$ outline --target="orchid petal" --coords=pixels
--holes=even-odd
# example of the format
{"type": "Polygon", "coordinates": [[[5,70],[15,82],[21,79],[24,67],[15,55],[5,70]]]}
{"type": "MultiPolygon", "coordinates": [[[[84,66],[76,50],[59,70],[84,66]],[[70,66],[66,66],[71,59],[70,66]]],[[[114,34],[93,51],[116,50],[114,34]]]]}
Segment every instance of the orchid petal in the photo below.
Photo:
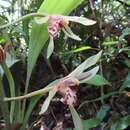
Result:
{"type": "Polygon", "coordinates": [[[64,26],[66,27],[62,29],[65,34],[69,37],[76,40],[81,41],[81,38],[73,33],[71,29],[67,26],[64,26]]]}
{"type": "Polygon", "coordinates": [[[81,64],[73,71],[67,76],[73,77],[78,76],[84,71],[90,67],[96,64],[99,59],[100,59],[102,52],[101,50],[99,53],[93,56],[92,56],[86,60],[81,64]]]}
{"type": "Polygon", "coordinates": [[[40,130],[45,130],[43,126],[44,125],[41,125],[40,130]]]}
{"type": "Polygon", "coordinates": [[[57,88],[54,87],[52,90],[50,90],[48,97],[47,97],[42,106],[40,113],[39,112],[40,115],[44,113],[45,111],[46,113],[46,109],[47,110],[52,99],[55,95],[57,91],[57,88]]]}
{"type": "Polygon", "coordinates": [[[49,20],[49,16],[45,16],[47,17],[38,18],[40,19],[36,18],[35,17],[35,22],[38,24],[48,23],[46,22],[49,20]]]}
{"type": "Polygon", "coordinates": [[[53,52],[54,48],[54,40],[52,36],[50,36],[50,40],[47,51],[47,59],[50,57],[53,52]]]}
{"type": "Polygon", "coordinates": [[[72,117],[74,124],[74,125],[76,129],[77,130],[83,130],[83,127],[82,122],[77,112],[73,106],[69,105],[69,107],[72,117]]]}
{"type": "Polygon", "coordinates": [[[83,17],[73,16],[65,16],[65,18],[69,21],[70,21],[74,22],[79,23],[86,26],[92,25],[96,23],[96,21],[83,17]]]}
{"type": "Polygon", "coordinates": [[[78,76],[77,77],[81,84],[82,83],[83,83],[88,80],[95,76],[99,69],[99,66],[96,67],[88,71],[83,73],[78,76]]]}

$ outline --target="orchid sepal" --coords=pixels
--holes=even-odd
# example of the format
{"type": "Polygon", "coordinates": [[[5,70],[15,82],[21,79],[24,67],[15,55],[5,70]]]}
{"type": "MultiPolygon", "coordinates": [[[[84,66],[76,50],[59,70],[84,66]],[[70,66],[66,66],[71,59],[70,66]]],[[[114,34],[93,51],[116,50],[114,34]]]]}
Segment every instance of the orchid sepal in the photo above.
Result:
{"type": "Polygon", "coordinates": [[[88,26],[96,24],[96,21],[83,17],[73,16],[64,16],[66,20],[67,18],[67,22],[68,21],[79,23],[83,25],[88,26]]]}
{"type": "Polygon", "coordinates": [[[44,16],[46,17],[38,18],[40,19],[36,18],[34,19],[37,24],[43,24],[48,22],[49,18],[49,16],[44,16]]]}

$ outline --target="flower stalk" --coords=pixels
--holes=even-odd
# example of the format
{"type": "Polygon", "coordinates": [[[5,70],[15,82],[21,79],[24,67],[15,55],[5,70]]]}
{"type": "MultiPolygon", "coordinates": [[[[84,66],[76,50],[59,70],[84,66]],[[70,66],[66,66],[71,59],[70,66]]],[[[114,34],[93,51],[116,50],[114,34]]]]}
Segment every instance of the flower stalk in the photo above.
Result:
{"type": "Polygon", "coordinates": [[[11,22],[12,23],[8,23],[0,26],[0,29],[3,29],[11,26],[19,22],[31,17],[44,17],[48,15],[45,13],[31,13],[26,15],[25,15],[16,20],[11,22]]]}

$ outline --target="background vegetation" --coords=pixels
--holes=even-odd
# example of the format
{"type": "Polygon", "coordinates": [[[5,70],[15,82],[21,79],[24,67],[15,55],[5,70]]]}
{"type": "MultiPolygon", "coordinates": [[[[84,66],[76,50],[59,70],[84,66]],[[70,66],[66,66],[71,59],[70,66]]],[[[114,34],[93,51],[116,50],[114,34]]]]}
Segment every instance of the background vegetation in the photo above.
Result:
{"type": "MultiPolygon", "coordinates": [[[[85,83],[81,84],[77,94],[78,98],[76,109],[82,121],[83,126],[83,130],[125,130],[129,129],[130,121],[130,109],[129,100],[130,92],[130,34],[130,1],[128,0],[0,0],[0,44],[4,49],[8,42],[13,47],[6,57],[6,63],[1,63],[1,69],[0,87],[0,96],[1,118],[0,128],[4,129],[6,123],[7,129],[18,130],[25,130],[25,128],[30,130],[34,129],[49,130],[59,130],[74,129],[74,124],[69,109],[64,104],[59,101],[59,95],[54,97],[47,111],[43,115],[39,116],[40,109],[48,94],[35,96],[27,100],[22,100],[5,103],[4,97],[13,97],[27,94],[27,93],[38,90],[43,88],[52,82],[51,86],[57,82],[57,79],[61,78],[67,75],[71,72],[84,61],[91,56],[96,54],[100,51],[103,50],[100,60],[97,64],[99,65],[99,72],[93,77],[85,83]],[[38,12],[52,14],[58,14],[76,16],[83,16],[95,20],[96,24],[89,26],[85,26],[71,22],[69,25],[75,33],[81,37],[82,41],[76,41],[67,37],[64,37],[63,32],[55,41],[55,47],[53,53],[49,59],[46,58],[47,47],[49,42],[48,37],[48,33],[46,29],[46,25],[40,25],[36,24],[33,17],[29,17],[13,24],[5,27],[2,26],[7,23],[12,23],[17,19],[19,19],[28,14],[38,12]],[[5,2],[5,4],[1,3],[5,2]]],[[[1,53],[0,60],[4,58],[3,53],[1,53]]]]}

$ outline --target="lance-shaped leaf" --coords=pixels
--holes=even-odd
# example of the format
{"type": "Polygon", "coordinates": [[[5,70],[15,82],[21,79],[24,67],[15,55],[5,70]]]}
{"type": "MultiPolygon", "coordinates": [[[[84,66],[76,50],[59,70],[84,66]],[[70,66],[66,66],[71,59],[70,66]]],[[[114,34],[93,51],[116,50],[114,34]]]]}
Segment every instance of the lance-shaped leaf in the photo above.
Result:
{"type": "Polygon", "coordinates": [[[47,110],[52,99],[55,95],[57,91],[57,89],[53,88],[54,89],[50,90],[48,97],[47,97],[42,106],[41,110],[39,114],[44,114],[42,113],[46,112],[46,110],[47,110]]]}
{"type": "Polygon", "coordinates": [[[96,74],[95,76],[85,82],[88,84],[96,86],[100,86],[109,85],[110,87],[111,83],[110,82],[106,80],[103,76],[96,74]]]}
{"type": "Polygon", "coordinates": [[[84,17],[70,16],[67,17],[66,15],[66,19],[69,21],[70,21],[82,24],[86,26],[92,25],[96,23],[97,22],[84,17]]]}
{"type": "Polygon", "coordinates": [[[99,66],[96,67],[90,70],[79,75],[78,77],[76,76],[80,82],[81,83],[86,83],[87,80],[89,80],[95,76],[99,69],[99,66]]]}
{"type": "Polygon", "coordinates": [[[100,58],[102,53],[102,51],[99,52],[99,53],[93,56],[92,56],[86,60],[81,64],[73,71],[67,76],[71,76],[74,77],[77,76],[78,77],[83,71],[92,66],[95,65],[100,58]]]}
{"type": "Polygon", "coordinates": [[[77,130],[83,130],[82,122],[78,114],[73,106],[69,105],[70,112],[71,112],[74,124],[74,125],[76,129],[77,130]]]}

